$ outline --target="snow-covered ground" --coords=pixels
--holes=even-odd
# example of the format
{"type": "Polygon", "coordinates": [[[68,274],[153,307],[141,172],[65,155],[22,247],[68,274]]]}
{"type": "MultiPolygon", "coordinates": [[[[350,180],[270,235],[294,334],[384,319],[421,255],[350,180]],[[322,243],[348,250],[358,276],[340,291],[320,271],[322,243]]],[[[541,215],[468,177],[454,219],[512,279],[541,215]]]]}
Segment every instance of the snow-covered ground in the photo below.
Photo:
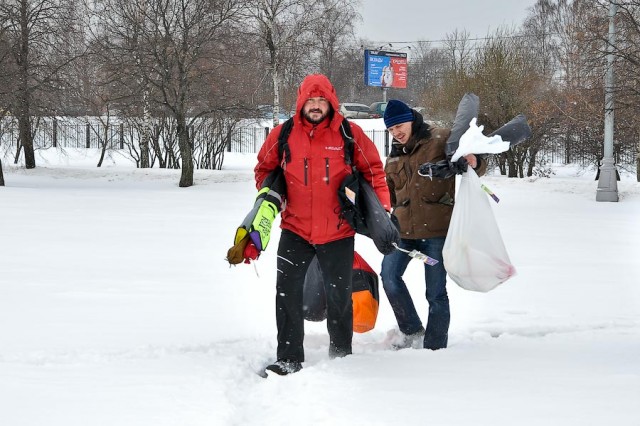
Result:
{"type": "MultiPolygon", "coordinates": [[[[275,255],[279,231],[254,267],[245,264],[230,268],[224,259],[240,221],[252,206],[255,193],[251,175],[256,155],[228,155],[223,171],[197,171],[193,188],[178,188],[179,170],[137,170],[121,158],[109,159],[105,168],[97,169],[94,151],[82,158],[70,150],[66,161],[53,152],[39,153],[38,168],[28,171],[3,162],[6,186],[0,188],[0,425],[14,426],[387,425],[640,425],[640,185],[627,173],[618,184],[619,203],[597,203],[594,171],[582,172],[572,167],[554,167],[556,174],[548,179],[510,179],[494,174],[481,178],[502,200],[492,205],[517,276],[487,294],[466,291],[449,282],[452,316],[449,349],[435,352],[415,349],[389,350],[387,334],[397,326],[383,291],[376,329],[354,337],[354,355],[343,359],[329,360],[326,323],[307,323],[304,370],[292,376],[263,379],[254,373],[275,357],[275,255]]],[[[422,265],[412,262],[406,276],[417,305],[426,320],[422,265]]],[[[357,249],[378,272],[382,257],[370,241],[357,237],[357,249]]]]}

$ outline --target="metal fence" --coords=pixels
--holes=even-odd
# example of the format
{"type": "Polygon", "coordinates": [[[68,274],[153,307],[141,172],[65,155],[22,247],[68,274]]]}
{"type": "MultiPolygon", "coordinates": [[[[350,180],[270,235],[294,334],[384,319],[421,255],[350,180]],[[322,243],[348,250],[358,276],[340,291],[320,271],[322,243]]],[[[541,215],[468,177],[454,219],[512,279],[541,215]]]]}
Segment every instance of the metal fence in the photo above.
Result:
{"type": "MultiPolygon", "coordinates": [[[[75,123],[61,122],[54,119],[41,121],[34,127],[33,140],[35,149],[42,149],[54,147],[67,148],[101,148],[103,144],[107,144],[107,149],[125,149],[125,125],[121,123],[75,123]]],[[[19,139],[19,130],[16,122],[0,123],[0,144],[5,147],[16,147],[19,139]]]]}
{"type": "MultiPolygon", "coordinates": [[[[126,149],[139,140],[139,133],[137,128],[128,124],[115,122],[111,123],[94,122],[88,123],[75,123],[55,119],[51,120],[41,120],[35,128],[33,136],[35,150],[55,147],[64,148],[102,148],[104,143],[108,149],[126,149]]],[[[226,148],[227,152],[248,153],[257,153],[261,147],[270,131],[271,127],[253,127],[235,127],[231,132],[226,148]]],[[[0,144],[5,149],[16,147],[19,136],[18,124],[14,122],[0,123],[0,144]]],[[[388,152],[389,136],[387,130],[368,130],[364,132],[374,142],[381,155],[386,156],[388,152]]],[[[190,132],[193,138],[194,145],[201,145],[206,142],[199,139],[207,136],[197,132],[190,132]]]]}
{"type": "Polygon", "coordinates": [[[258,152],[270,130],[268,127],[260,128],[262,127],[240,127],[235,129],[232,133],[229,144],[227,148],[228,152],[249,153],[256,153],[258,152]]]}
{"type": "MultiPolygon", "coordinates": [[[[257,153],[266,139],[271,129],[270,127],[254,128],[244,128],[240,127],[235,129],[232,133],[231,142],[228,147],[228,152],[249,153],[257,153]]],[[[386,130],[365,130],[364,132],[375,144],[381,156],[388,156],[390,136],[386,130]]]]}
{"type": "MultiPolygon", "coordinates": [[[[97,120],[90,122],[75,122],[71,119],[40,119],[34,129],[34,148],[41,149],[54,147],[65,148],[102,148],[104,144],[109,150],[137,150],[139,135],[138,129],[130,124],[119,122],[104,123],[97,120]]],[[[208,133],[196,131],[190,132],[195,147],[213,143],[226,143],[225,150],[229,152],[246,153],[257,153],[272,128],[268,127],[245,127],[234,127],[225,140],[213,141],[208,133]]],[[[578,164],[582,166],[595,165],[602,156],[601,153],[588,152],[574,148],[570,150],[561,143],[553,143],[548,141],[537,157],[538,163],[559,164],[578,164]]],[[[17,147],[18,135],[18,124],[14,121],[0,122],[0,148],[4,151],[17,147]]],[[[365,134],[373,141],[381,156],[385,157],[389,154],[390,136],[386,130],[365,130],[365,134]]],[[[614,159],[616,164],[635,167],[638,150],[637,144],[625,150],[614,149],[614,159]]]]}

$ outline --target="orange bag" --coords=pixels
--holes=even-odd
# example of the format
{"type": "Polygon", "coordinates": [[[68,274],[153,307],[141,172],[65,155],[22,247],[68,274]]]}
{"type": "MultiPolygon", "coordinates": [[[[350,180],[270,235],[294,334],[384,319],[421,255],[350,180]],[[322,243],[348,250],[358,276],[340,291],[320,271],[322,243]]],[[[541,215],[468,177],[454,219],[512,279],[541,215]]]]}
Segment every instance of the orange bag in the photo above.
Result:
{"type": "MultiPolygon", "coordinates": [[[[354,332],[363,333],[373,329],[377,319],[379,304],[378,275],[357,252],[354,252],[352,279],[353,327],[354,332]]],[[[322,275],[317,259],[315,257],[309,267],[305,280],[303,292],[303,307],[305,320],[314,321],[321,321],[326,319],[326,300],[322,275]]]]}
{"type": "Polygon", "coordinates": [[[353,310],[353,329],[355,332],[362,333],[372,330],[374,328],[377,318],[379,306],[378,276],[357,252],[354,252],[354,259],[352,280],[353,294],[352,292],[353,310]]]}

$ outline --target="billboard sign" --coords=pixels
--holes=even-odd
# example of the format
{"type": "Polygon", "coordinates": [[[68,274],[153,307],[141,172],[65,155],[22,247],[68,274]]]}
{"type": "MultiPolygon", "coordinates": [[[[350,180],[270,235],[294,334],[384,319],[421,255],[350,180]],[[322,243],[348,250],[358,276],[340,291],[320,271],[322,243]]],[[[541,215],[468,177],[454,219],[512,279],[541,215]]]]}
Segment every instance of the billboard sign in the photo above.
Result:
{"type": "Polygon", "coordinates": [[[365,50],[365,64],[364,77],[366,86],[401,88],[407,88],[407,53],[381,51],[379,50],[365,50]]]}

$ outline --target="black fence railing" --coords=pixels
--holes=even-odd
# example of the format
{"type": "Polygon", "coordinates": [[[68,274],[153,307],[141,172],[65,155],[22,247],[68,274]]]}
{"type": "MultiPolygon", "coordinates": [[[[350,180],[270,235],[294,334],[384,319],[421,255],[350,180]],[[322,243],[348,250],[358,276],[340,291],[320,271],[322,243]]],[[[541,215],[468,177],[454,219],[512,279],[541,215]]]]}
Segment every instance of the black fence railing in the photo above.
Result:
{"type": "MultiPolygon", "coordinates": [[[[105,144],[108,149],[125,149],[125,125],[121,123],[100,124],[92,123],[61,123],[55,120],[38,123],[33,132],[34,149],[43,149],[55,147],[66,148],[100,148],[105,144]]],[[[0,144],[6,147],[17,147],[19,136],[18,124],[14,123],[0,125],[0,144]]]]}
{"type": "MultiPolygon", "coordinates": [[[[266,138],[272,128],[267,127],[257,128],[245,127],[238,127],[232,133],[231,140],[227,150],[228,152],[249,153],[257,153],[266,139],[266,138]]],[[[364,133],[374,142],[381,156],[387,156],[389,151],[389,146],[390,140],[389,133],[385,130],[365,130],[364,133]]]]}
{"type": "MultiPolygon", "coordinates": [[[[35,149],[43,149],[55,147],[64,148],[102,148],[105,144],[107,149],[126,149],[137,144],[140,137],[138,128],[126,123],[72,123],[55,120],[47,120],[39,123],[34,129],[33,140],[35,149]]],[[[226,151],[241,153],[257,153],[261,147],[270,131],[270,127],[234,127],[228,138],[219,142],[226,144],[226,151]]],[[[5,149],[17,146],[19,135],[17,123],[11,122],[0,126],[0,145],[5,149]]],[[[388,152],[389,136],[387,130],[366,130],[365,134],[374,142],[381,155],[386,156],[388,152]]],[[[213,141],[201,139],[210,137],[204,132],[194,131],[192,126],[189,133],[193,139],[194,146],[201,146],[213,141]]]]}
{"type": "MultiPolygon", "coordinates": [[[[127,150],[132,153],[138,150],[139,132],[138,128],[128,123],[78,122],[70,122],[54,119],[40,120],[34,131],[33,137],[35,149],[58,148],[104,148],[111,150],[127,150]]],[[[195,147],[201,147],[212,144],[225,144],[223,151],[241,153],[257,153],[264,142],[271,129],[267,127],[237,127],[231,127],[229,134],[212,137],[210,133],[192,128],[189,133],[195,147]]],[[[569,149],[561,143],[552,143],[548,141],[538,155],[538,164],[542,160],[547,163],[560,164],[578,164],[582,166],[596,165],[603,155],[576,148],[577,144],[569,149]]],[[[5,152],[17,147],[19,137],[17,123],[12,121],[0,123],[0,151],[5,152]]],[[[385,157],[389,154],[390,136],[386,130],[365,130],[365,134],[373,141],[381,156],[385,157]]],[[[614,163],[631,167],[635,166],[638,153],[638,145],[627,145],[626,150],[614,149],[614,163]]],[[[157,130],[159,140],[174,140],[176,136],[167,134],[163,139],[162,132],[157,130]]],[[[170,143],[164,146],[176,146],[170,143]]]]}

